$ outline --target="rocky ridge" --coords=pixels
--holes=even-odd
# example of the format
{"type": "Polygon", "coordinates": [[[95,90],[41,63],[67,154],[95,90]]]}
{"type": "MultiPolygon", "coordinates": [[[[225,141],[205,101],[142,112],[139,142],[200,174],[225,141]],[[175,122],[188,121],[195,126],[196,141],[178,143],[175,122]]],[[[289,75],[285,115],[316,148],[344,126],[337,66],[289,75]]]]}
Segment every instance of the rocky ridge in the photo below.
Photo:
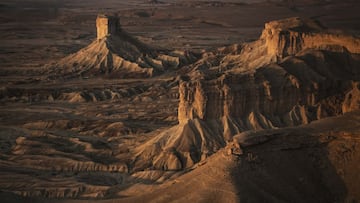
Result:
{"type": "Polygon", "coordinates": [[[235,146],[240,146],[232,141],[234,136],[246,131],[268,129],[301,125],[326,117],[340,115],[347,112],[358,109],[359,104],[360,54],[360,39],[342,34],[332,34],[315,21],[295,18],[267,23],[259,40],[251,43],[226,47],[210,53],[205,53],[202,58],[188,69],[188,74],[179,81],[179,100],[178,115],[179,125],[159,135],[140,148],[138,163],[150,162],[151,166],[160,169],[172,169],[176,170],[190,167],[229,143],[235,146]]]}

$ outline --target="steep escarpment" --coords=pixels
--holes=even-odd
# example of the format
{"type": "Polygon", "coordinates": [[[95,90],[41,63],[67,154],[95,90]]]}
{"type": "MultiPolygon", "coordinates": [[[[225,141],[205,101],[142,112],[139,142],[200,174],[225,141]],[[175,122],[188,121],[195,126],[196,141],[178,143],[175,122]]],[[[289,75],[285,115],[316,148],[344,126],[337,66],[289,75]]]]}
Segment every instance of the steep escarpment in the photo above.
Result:
{"type": "Polygon", "coordinates": [[[341,33],[333,33],[322,26],[319,22],[310,19],[291,18],[283,20],[273,21],[265,24],[265,27],[260,38],[265,41],[268,48],[268,53],[273,54],[281,58],[289,55],[293,55],[302,50],[309,49],[328,49],[331,47],[345,47],[349,51],[353,53],[360,53],[360,39],[341,33]]]}
{"type": "Polygon", "coordinates": [[[223,48],[214,52],[204,53],[203,58],[195,63],[189,68],[186,76],[181,77],[179,84],[179,100],[178,115],[179,125],[165,133],[158,136],[141,147],[137,157],[143,162],[148,161],[149,166],[161,169],[168,169],[168,163],[172,162],[171,169],[179,169],[188,167],[217,151],[219,147],[225,146],[227,142],[232,142],[233,136],[245,131],[277,128],[301,125],[326,117],[340,115],[346,112],[358,109],[360,100],[358,82],[360,78],[360,58],[359,39],[349,36],[328,33],[318,22],[293,18],[284,20],[271,22],[266,25],[262,35],[259,40],[251,43],[223,48]]]}
{"type": "Polygon", "coordinates": [[[307,20],[303,21],[297,18],[283,20],[267,23],[259,41],[243,45],[237,53],[232,51],[221,59],[218,65],[199,69],[196,65],[189,75],[197,75],[196,80],[180,81],[179,123],[185,122],[190,119],[213,120],[229,117],[239,121],[237,125],[242,129],[250,129],[298,125],[326,116],[336,115],[342,113],[342,104],[348,91],[354,93],[346,97],[347,103],[353,103],[349,99],[356,103],[357,87],[357,82],[360,78],[359,64],[360,60],[359,39],[349,36],[343,36],[336,34],[327,34],[329,38],[323,37],[325,31],[321,32],[321,26],[316,22],[307,20]],[[307,32],[312,38],[302,38],[298,40],[289,40],[294,43],[289,44],[285,38],[289,30],[301,36],[307,32]],[[264,64],[260,63],[251,64],[253,58],[257,60],[261,59],[264,64]],[[222,72],[223,64],[234,64],[222,72]],[[265,46],[254,47],[254,44],[260,44],[265,40],[265,46]],[[275,43],[271,45],[275,38],[280,39],[275,43]],[[268,32],[273,36],[266,36],[268,32]],[[272,58],[275,53],[277,59],[272,58]],[[265,55],[263,50],[268,50],[265,55]]]}
{"type": "MultiPolygon", "coordinates": [[[[277,64],[273,63],[256,69],[248,73],[237,74],[235,71],[230,71],[217,78],[208,80],[182,81],[180,84],[179,122],[185,122],[190,119],[214,120],[226,117],[235,118],[239,123],[240,129],[247,129],[268,128],[274,126],[290,126],[307,123],[325,116],[333,116],[341,113],[342,104],[345,100],[345,94],[352,90],[356,96],[357,87],[351,83],[359,78],[357,67],[359,60],[349,54],[347,58],[342,58],[343,53],[337,53],[324,51],[310,51],[302,52],[294,56],[286,58],[281,62],[277,64]],[[337,100],[338,104],[330,105],[330,103],[337,100]],[[329,55],[332,55],[331,60],[329,55]]],[[[352,99],[356,99],[355,95],[352,99]]]]}

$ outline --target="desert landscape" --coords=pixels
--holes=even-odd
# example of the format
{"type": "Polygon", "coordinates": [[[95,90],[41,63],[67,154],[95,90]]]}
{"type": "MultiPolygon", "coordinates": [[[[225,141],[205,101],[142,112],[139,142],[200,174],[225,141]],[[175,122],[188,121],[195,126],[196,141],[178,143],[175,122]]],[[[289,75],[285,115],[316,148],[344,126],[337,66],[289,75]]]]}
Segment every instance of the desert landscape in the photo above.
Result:
{"type": "Polygon", "coordinates": [[[1,0],[0,5],[0,196],[1,202],[284,202],[360,202],[360,73],[360,2],[356,0],[230,0],[222,1],[200,0],[135,0],[131,1],[109,0],[102,1],[88,0],[1,0]]]}

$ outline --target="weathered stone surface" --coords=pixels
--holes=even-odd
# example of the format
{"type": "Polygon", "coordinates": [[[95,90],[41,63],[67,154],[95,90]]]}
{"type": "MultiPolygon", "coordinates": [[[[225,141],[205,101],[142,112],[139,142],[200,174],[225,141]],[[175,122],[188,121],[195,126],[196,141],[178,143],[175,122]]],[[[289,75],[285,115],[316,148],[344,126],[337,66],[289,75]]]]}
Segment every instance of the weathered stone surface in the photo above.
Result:
{"type": "Polygon", "coordinates": [[[289,55],[293,55],[301,51],[309,48],[314,49],[322,49],[326,47],[335,49],[339,47],[345,47],[349,51],[353,53],[360,53],[360,40],[356,38],[346,35],[339,33],[334,34],[327,31],[322,25],[317,22],[313,20],[302,19],[298,18],[290,18],[286,19],[277,21],[273,21],[265,24],[265,28],[262,34],[261,39],[265,40],[267,45],[269,54],[273,54],[279,57],[284,57],[289,55]]]}
{"type": "Polygon", "coordinates": [[[104,15],[104,14],[102,15],[98,15],[97,19],[96,20],[97,34],[97,38],[98,40],[103,38],[107,36],[113,34],[118,34],[116,33],[120,32],[120,27],[119,18],[116,16],[104,15]]]}
{"type": "MultiPolygon", "coordinates": [[[[323,28],[314,21],[307,20],[303,21],[297,18],[283,20],[267,23],[260,39],[256,42],[244,45],[240,51],[233,49],[229,52],[240,52],[235,54],[227,54],[220,60],[219,64],[205,68],[200,69],[198,64],[194,65],[193,72],[188,75],[196,75],[195,80],[181,81],[179,86],[180,98],[178,118],[180,123],[197,118],[207,121],[214,120],[221,120],[225,117],[230,117],[236,130],[232,132],[254,129],[272,128],[276,126],[290,126],[308,123],[319,118],[324,115],[329,116],[341,112],[341,105],[328,105],[324,100],[341,99],[340,103],[344,102],[346,92],[351,90],[351,81],[359,80],[360,76],[358,68],[359,60],[359,39],[335,34],[325,34],[323,28]],[[264,64],[260,63],[253,64],[248,60],[262,58],[264,64]],[[299,39],[293,39],[286,33],[290,32],[299,39]],[[255,44],[260,44],[265,40],[265,46],[254,47],[255,44]],[[224,64],[228,65],[228,70],[222,71],[224,64]],[[212,75],[214,70],[220,71],[216,75],[212,75]],[[274,63],[273,58],[274,54],[278,62],[274,63]],[[343,48],[334,49],[335,45],[343,48]],[[267,50],[264,57],[263,49],[267,50]],[[232,67],[227,64],[236,64],[232,67]]],[[[351,104],[352,96],[347,96],[347,103],[351,104]]],[[[352,92],[356,95],[357,88],[353,88],[352,92]]],[[[356,108],[354,103],[351,109],[356,108]]]]}
{"type": "MultiPolygon", "coordinates": [[[[241,146],[255,145],[266,141],[270,137],[260,134],[253,138],[254,133],[247,134],[242,132],[306,124],[324,117],[339,115],[346,112],[359,109],[359,91],[357,82],[360,78],[359,65],[359,40],[353,37],[334,34],[329,34],[316,22],[307,20],[303,21],[297,18],[267,23],[260,40],[248,44],[238,45],[220,49],[216,52],[203,54],[203,58],[191,66],[188,74],[179,81],[178,129],[184,129],[188,127],[193,131],[172,131],[167,134],[159,135],[156,141],[149,142],[153,146],[160,144],[164,148],[171,146],[173,150],[182,156],[187,153],[194,154],[213,153],[217,150],[211,147],[215,145],[221,147],[228,143],[228,154],[242,154],[241,146]],[[161,140],[188,140],[181,145],[165,144],[161,140]],[[195,127],[191,127],[193,123],[202,123],[195,127]],[[188,142],[195,139],[199,141],[193,142],[188,142]]],[[[192,156],[190,161],[182,158],[182,168],[199,161],[199,156],[192,156]]],[[[161,156],[165,163],[170,157],[161,156]]],[[[142,156],[146,154],[146,150],[142,150],[142,156]]]]}
{"type": "Polygon", "coordinates": [[[360,84],[359,82],[353,82],[353,87],[350,91],[346,93],[345,98],[343,103],[342,108],[343,113],[349,112],[360,109],[360,92],[359,88],[360,84]]]}
{"type": "MultiPolygon", "coordinates": [[[[233,137],[247,131],[254,131],[307,124],[324,117],[339,115],[359,108],[359,95],[358,82],[360,78],[360,70],[359,39],[341,34],[331,34],[315,21],[293,18],[267,23],[259,40],[248,43],[233,45],[210,52],[206,52],[194,63],[189,64],[196,59],[190,52],[160,52],[143,44],[123,31],[110,34],[94,42],[86,48],[64,59],[58,63],[59,74],[95,75],[104,74],[113,77],[147,77],[170,70],[176,70],[181,74],[177,79],[179,86],[178,125],[164,131],[134,149],[134,170],[154,169],[175,171],[191,167],[230,143],[229,154],[242,154],[241,144],[233,137]]],[[[260,143],[268,138],[259,137],[247,137],[242,144],[244,146],[260,143]]],[[[154,101],[150,98],[142,97],[139,101],[154,101]]],[[[81,101],[82,97],[76,97],[81,101]]]]}

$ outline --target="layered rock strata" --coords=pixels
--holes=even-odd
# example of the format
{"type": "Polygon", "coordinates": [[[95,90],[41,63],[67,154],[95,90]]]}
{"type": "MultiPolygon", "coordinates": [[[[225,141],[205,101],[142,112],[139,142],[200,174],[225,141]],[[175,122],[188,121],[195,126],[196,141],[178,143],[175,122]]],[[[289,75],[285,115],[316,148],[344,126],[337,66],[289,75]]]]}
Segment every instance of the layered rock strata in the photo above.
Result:
{"type": "Polygon", "coordinates": [[[360,53],[360,40],[351,36],[341,33],[332,33],[324,28],[319,22],[310,19],[290,18],[285,20],[273,21],[265,24],[265,27],[260,38],[265,40],[268,49],[268,53],[275,55],[281,58],[286,56],[293,55],[305,49],[328,49],[332,47],[343,47],[351,53],[360,53]]]}
{"type": "Polygon", "coordinates": [[[329,116],[334,116],[358,109],[359,105],[360,55],[359,39],[349,36],[337,34],[331,34],[315,21],[293,18],[284,20],[267,23],[259,40],[251,43],[224,48],[212,53],[205,53],[202,58],[190,68],[187,75],[182,77],[179,83],[179,100],[178,115],[179,125],[158,136],[139,148],[138,159],[156,168],[176,170],[189,167],[202,160],[228,143],[238,146],[232,137],[248,130],[259,130],[300,125],[329,116]]]}

